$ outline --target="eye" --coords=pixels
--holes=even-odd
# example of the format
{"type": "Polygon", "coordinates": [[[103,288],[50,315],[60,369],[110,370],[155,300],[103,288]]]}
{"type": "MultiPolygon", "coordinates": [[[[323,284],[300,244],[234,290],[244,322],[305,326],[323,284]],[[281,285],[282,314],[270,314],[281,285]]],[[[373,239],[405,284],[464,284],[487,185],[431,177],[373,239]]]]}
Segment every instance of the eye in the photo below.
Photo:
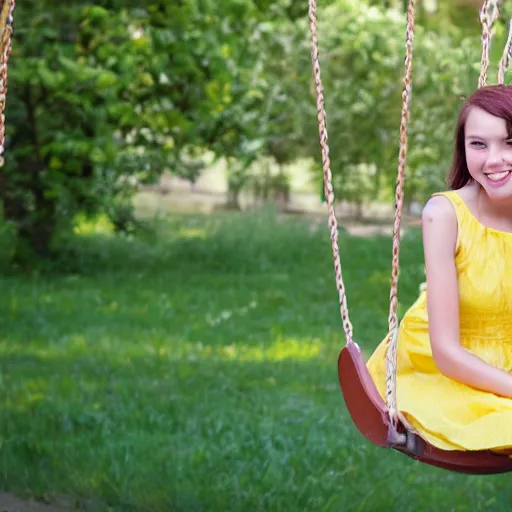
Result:
{"type": "MultiPolygon", "coordinates": [[[[485,147],[485,144],[479,141],[472,141],[471,143],[470,141],[470,146],[478,148],[482,148],[485,147]]],[[[509,142],[512,144],[512,141],[509,142]]]]}

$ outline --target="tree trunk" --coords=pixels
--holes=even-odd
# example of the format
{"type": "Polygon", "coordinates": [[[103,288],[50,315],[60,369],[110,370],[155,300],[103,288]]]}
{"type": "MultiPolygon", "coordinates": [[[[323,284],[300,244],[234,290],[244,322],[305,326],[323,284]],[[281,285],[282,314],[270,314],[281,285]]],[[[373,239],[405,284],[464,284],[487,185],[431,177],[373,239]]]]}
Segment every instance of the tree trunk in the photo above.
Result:
{"type": "Polygon", "coordinates": [[[57,226],[57,203],[55,198],[46,196],[41,176],[43,171],[42,163],[33,159],[20,162],[19,171],[23,173],[24,179],[29,179],[24,183],[20,183],[3,174],[0,185],[0,198],[3,202],[4,216],[5,220],[13,223],[19,236],[26,241],[35,254],[41,257],[47,257],[51,255],[51,242],[57,226]]]}
{"type": "Polygon", "coordinates": [[[228,183],[227,200],[226,207],[229,209],[240,211],[242,210],[239,200],[240,193],[242,187],[236,186],[228,183]]]}

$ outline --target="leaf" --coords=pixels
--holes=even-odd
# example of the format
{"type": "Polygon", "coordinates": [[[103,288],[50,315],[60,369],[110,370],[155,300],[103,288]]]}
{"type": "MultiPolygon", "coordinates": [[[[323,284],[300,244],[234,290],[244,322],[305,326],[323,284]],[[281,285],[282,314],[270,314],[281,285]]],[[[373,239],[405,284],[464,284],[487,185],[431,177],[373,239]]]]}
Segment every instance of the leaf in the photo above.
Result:
{"type": "Polygon", "coordinates": [[[85,9],[85,16],[86,16],[93,21],[97,21],[106,19],[110,16],[108,15],[110,14],[108,10],[98,5],[94,5],[85,9]]]}
{"type": "Polygon", "coordinates": [[[96,84],[97,88],[101,90],[104,89],[108,89],[114,87],[118,82],[118,78],[116,74],[112,72],[104,70],[97,77],[96,84]]]}

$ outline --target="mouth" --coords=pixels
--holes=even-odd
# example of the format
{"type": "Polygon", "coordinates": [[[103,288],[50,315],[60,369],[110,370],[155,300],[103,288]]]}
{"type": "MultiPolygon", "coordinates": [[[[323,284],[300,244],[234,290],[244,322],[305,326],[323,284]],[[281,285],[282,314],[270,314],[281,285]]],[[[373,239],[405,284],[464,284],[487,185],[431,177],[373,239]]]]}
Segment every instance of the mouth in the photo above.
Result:
{"type": "Polygon", "coordinates": [[[487,173],[485,174],[487,178],[491,183],[494,186],[498,186],[502,185],[507,182],[510,177],[512,173],[512,170],[506,170],[502,171],[493,173],[487,173]]]}

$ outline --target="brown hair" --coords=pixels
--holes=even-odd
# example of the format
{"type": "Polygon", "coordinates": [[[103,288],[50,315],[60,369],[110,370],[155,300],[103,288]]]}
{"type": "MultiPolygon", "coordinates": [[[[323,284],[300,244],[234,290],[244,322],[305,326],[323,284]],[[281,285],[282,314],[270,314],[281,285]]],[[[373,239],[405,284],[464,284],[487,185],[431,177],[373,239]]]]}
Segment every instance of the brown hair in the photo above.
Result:
{"type": "Polygon", "coordinates": [[[460,189],[472,179],[467,166],[465,150],[465,125],[470,111],[472,107],[477,107],[482,109],[492,115],[505,119],[509,135],[512,139],[512,86],[506,85],[491,85],[480,88],[467,99],[459,115],[455,133],[455,143],[454,154],[451,168],[448,177],[448,186],[452,189],[460,189]]]}

